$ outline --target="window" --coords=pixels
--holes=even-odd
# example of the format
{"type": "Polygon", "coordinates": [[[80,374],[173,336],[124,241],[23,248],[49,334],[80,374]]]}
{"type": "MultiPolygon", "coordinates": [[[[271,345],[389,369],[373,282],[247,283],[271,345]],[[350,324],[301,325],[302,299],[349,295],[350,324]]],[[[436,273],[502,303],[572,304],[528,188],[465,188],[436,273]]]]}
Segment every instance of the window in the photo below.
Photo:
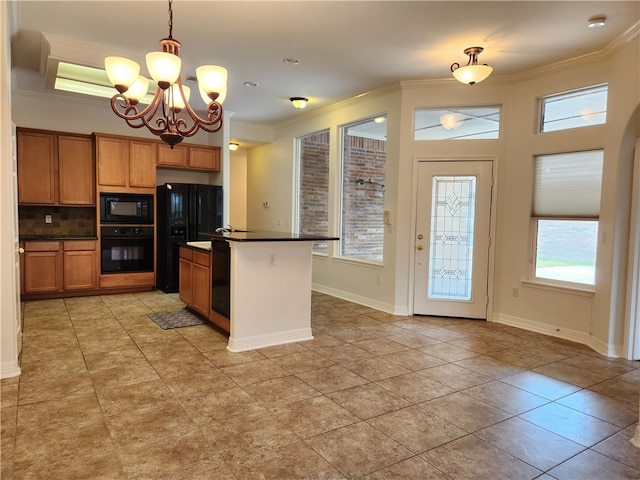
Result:
{"type": "MultiPolygon", "coordinates": [[[[329,184],[329,129],[323,131],[298,138],[299,170],[298,199],[298,231],[302,234],[309,234],[328,235],[328,206],[329,184]]],[[[323,242],[314,242],[313,253],[327,253],[327,241],[323,242]]]]}
{"type": "Polygon", "coordinates": [[[414,114],[414,140],[459,140],[482,139],[499,139],[500,113],[500,107],[458,107],[446,109],[417,109],[414,114]]]}
{"type": "Polygon", "coordinates": [[[541,113],[540,132],[548,132],[581,127],[606,123],[607,103],[608,88],[606,84],[550,96],[541,99],[541,113]]]}
{"type": "Polygon", "coordinates": [[[376,118],[342,127],[342,198],[340,243],[342,256],[377,262],[383,262],[383,244],[384,224],[383,220],[385,196],[386,133],[386,116],[381,116],[376,118]]]}
{"type": "Polygon", "coordinates": [[[597,248],[598,226],[603,158],[603,150],[596,150],[539,156],[535,158],[533,213],[533,220],[535,259],[533,263],[533,277],[541,279],[580,284],[595,285],[595,264],[597,248]]]}

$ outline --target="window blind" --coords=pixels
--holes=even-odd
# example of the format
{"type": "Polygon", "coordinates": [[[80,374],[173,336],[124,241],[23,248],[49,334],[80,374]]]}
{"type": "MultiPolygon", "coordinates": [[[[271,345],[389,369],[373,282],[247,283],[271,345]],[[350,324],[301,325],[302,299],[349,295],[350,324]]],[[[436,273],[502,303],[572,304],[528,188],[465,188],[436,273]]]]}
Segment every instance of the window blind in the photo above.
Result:
{"type": "Polygon", "coordinates": [[[603,151],[599,150],[546,155],[535,157],[533,216],[538,217],[577,217],[596,218],[599,214],[603,160],[603,151]]]}

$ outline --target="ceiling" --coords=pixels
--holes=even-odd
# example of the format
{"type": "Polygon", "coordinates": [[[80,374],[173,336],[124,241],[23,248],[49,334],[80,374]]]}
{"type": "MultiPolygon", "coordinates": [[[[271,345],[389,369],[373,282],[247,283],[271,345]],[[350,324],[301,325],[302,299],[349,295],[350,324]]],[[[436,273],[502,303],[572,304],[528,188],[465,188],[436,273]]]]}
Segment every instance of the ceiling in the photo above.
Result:
{"type": "MultiPolygon", "coordinates": [[[[229,71],[228,94],[223,107],[238,121],[269,125],[289,120],[300,114],[288,101],[291,96],[309,97],[308,111],[317,109],[402,80],[451,79],[450,67],[453,62],[466,64],[465,47],[484,46],[478,60],[494,67],[493,76],[513,75],[601,50],[640,20],[639,1],[502,1],[494,2],[472,1],[199,1],[173,0],[173,37],[182,43],[183,78],[194,74],[196,67],[203,64],[224,65],[229,71]],[[604,28],[587,28],[588,18],[598,15],[607,16],[604,28]],[[298,59],[299,65],[286,64],[283,59],[298,59]],[[254,87],[244,86],[245,82],[257,83],[254,87]]],[[[64,37],[85,53],[83,63],[101,66],[105,55],[128,55],[142,60],[146,52],[158,50],[158,41],[168,35],[168,2],[164,0],[134,1],[29,1],[10,2],[14,72],[14,84],[23,89],[45,90],[45,83],[39,70],[43,33],[64,37]]]]}

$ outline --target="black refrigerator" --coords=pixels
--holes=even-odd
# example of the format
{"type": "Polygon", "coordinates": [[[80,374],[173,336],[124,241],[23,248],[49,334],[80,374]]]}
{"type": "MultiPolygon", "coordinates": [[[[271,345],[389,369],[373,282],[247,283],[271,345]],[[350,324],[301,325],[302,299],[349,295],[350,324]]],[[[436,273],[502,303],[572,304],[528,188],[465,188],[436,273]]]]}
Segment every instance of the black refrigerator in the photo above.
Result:
{"type": "Polygon", "coordinates": [[[214,233],[215,229],[222,226],[223,218],[223,202],[222,187],[214,185],[173,183],[168,183],[157,186],[156,205],[157,244],[156,287],[167,293],[173,293],[178,292],[179,284],[179,244],[185,242],[211,239],[206,233],[214,233]]]}

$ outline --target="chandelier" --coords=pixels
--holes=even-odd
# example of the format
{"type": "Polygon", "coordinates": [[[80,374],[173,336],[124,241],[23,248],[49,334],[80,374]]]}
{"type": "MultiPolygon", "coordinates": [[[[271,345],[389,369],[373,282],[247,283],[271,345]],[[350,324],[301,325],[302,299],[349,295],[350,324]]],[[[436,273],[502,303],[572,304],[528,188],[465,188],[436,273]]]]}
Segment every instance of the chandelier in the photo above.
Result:
{"type": "Polygon", "coordinates": [[[492,72],[493,68],[485,64],[477,64],[477,55],[483,51],[483,47],[470,47],[464,50],[464,53],[470,57],[465,67],[460,67],[460,63],[453,63],[450,68],[454,76],[459,82],[471,85],[473,85],[486,79],[492,72]]]}
{"type": "Polygon", "coordinates": [[[140,102],[147,93],[149,81],[146,77],[139,75],[140,67],[135,61],[120,57],[105,57],[105,67],[109,80],[119,93],[115,94],[111,100],[111,106],[114,112],[133,128],[147,127],[150,132],[158,136],[172,148],[186,137],[194,136],[200,129],[212,133],[218,131],[222,126],[222,104],[227,94],[227,71],[224,67],[212,65],[199,66],[196,70],[199,92],[206,106],[206,119],[199,116],[189,104],[190,88],[182,83],[180,76],[181,62],[179,55],[181,44],[172,37],[173,21],[172,0],[169,0],[169,36],[159,41],[162,52],[151,52],[146,54],[146,64],[150,75],[157,84],[157,89],[150,103],[144,108],[140,107],[140,102]]]}

